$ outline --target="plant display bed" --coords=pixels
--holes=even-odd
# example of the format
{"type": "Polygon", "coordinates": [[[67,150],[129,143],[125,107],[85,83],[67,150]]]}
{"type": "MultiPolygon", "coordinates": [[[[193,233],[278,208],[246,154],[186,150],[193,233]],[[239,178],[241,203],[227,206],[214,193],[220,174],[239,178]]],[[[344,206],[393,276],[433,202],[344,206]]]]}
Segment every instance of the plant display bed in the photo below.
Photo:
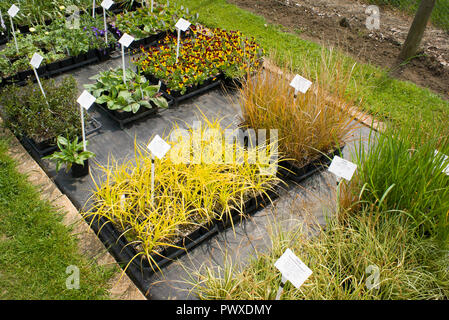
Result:
{"type": "MultiPolygon", "coordinates": [[[[26,137],[21,137],[23,138],[19,138],[22,142],[30,148],[34,154],[41,158],[50,154],[58,150],[57,145],[53,141],[53,139],[45,141],[39,143],[30,138],[26,137]]],[[[101,123],[91,116],[90,119],[86,121],[85,126],[86,124],[86,137],[100,130],[102,126],[101,123]]],[[[79,140],[83,139],[79,136],[79,140]]]]}
{"type": "MultiPolygon", "coordinates": [[[[127,269],[128,274],[142,291],[146,292],[146,280],[155,273],[167,266],[176,259],[182,256],[220,232],[240,223],[244,218],[253,215],[263,208],[271,203],[267,196],[261,195],[245,202],[244,207],[244,216],[235,211],[232,214],[232,222],[228,219],[224,221],[213,220],[210,224],[200,226],[195,230],[179,240],[175,245],[182,248],[169,247],[161,251],[157,254],[152,254],[153,266],[151,266],[146,258],[136,259],[129,263],[136,255],[138,251],[116,227],[109,221],[102,217],[98,218],[86,217],[87,222],[114,256],[118,263],[125,265],[129,265],[127,269]]],[[[278,198],[278,191],[268,191],[269,196],[272,201],[278,198]]]]}
{"type": "Polygon", "coordinates": [[[148,50],[142,49],[140,55],[132,61],[154,84],[161,81],[162,89],[174,99],[176,103],[195,96],[219,85],[225,77],[233,79],[243,76],[256,70],[261,66],[263,51],[255,41],[247,38],[237,31],[227,31],[220,29],[207,29],[200,26],[192,26],[181,40],[180,45],[178,59],[176,55],[177,47],[177,37],[171,34],[168,35],[155,46],[151,46],[148,50]]]}

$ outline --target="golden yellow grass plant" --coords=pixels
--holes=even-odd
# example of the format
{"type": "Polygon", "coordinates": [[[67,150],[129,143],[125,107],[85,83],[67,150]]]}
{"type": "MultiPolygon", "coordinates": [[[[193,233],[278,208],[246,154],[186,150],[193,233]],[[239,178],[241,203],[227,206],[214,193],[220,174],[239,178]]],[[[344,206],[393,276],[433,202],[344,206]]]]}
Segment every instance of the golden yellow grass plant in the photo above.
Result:
{"type": "MultiPolygon", "coordinates": [[[[112,158],[107,166],[101,167],[103,175],[101,183],[97,183],[93,194],[94,206],[86,215],[101,216],[113,222],[139,250],[138,256],[146,256],[153,269],[155,266],[151,254],[158,254],[166,246],[175,246],[176,241],[202,225],[216,219],[220,220],[230,216],[233,210],[243,214],[245,201],[255,196],[268,193],[279,181],[276,175],[261,175],[260,171],[268,165],[261,163],[250,163],[249,159],[267,160],[271,146],[266,149],[252,148],[245,153],[243,146],[236,143],[234,148],[226,148],[224,139],[217,137],[225,133],[220,125],[221,119],[210,122],[204,117],[205,123],[198,127],[187,126],[183,135],[173,134],[180,131],[180,127],[176,124],[165,140],[171,144],[171,149],[162,160],[155,158],[155,170],[154,203],[151,199],[151,155],[146,147],[135,144],[134,158],[121,164],[112,158]],[[232,153],[233,158],[244,160],[240,162],[225,161],[224,150],[232,153]]],[[[271,163],[278,164],[275,158],[271,163]]]]}
{"type": "Polygon", "coordinates": [[[296,99],[294,89],[289,85],[294,75],[288,66],[261,69],[253,76],[249,76],[239,91],[239,97],[244,124],[249,127],[256,129],[263,128],[275,128],[279,130],[279,149],[288,159],[293,159],[296,165],[300,167],[317,158],[323,153],[327,153],[334,150],[342,144],[344,138],[355,128],[350,110],[352,105],[346,101],[345,96],[346,89],[351,79],[352,69],[344,66],[331,50],[328,54],[324,49],[320,60],[314,67],[304,66],[302,76],[314,82],[305,95],[298,91],[296,99]]]}

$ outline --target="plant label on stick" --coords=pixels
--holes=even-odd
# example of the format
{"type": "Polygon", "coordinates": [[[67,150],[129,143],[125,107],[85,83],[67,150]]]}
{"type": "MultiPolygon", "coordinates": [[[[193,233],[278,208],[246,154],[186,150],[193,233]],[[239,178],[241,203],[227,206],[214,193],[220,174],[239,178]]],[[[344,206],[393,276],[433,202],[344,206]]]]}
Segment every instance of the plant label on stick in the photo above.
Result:
{"type": "Polygon", "coordinates": [[[343,178],[349,181],[351,180],[354,173],[357,168],[357,165],[338,156],[335,156],[331,164],[328,169],[331,172],[338,176],[339,178],[343,178]]]}
{"type": "Polygon", "coordinates": [[[103,8],[103,15],[104,25],[105,35],[105,39],[106,45],[108,42],[108,31],[106,17],[106,10],[107,10],[112,6],[113,2],[112,0],[103,0],[101,4],[101,5],[103,8]]]}
{"type": "Polygon", "coordinates": [[[86,110],[88,110],[95,101],[97,99],[87,91],[85,89],[76,101],[86,110]]]}
{"type": "Polygon", "coordinates": [[[299,75],[295,75],[295,76],[291,82],[290,85],[291,86],[295,89],[295,96],[296,96],[298,91],[302,92],[304,94],[306,93],[312,84],[312,82],[307,79],[306,79],[299,75]]]}
{"type": "Polygon", "coordinates": [[[120,39],[119,38],[119,42],[122,46],[126,47],[130,47],[128,46],[134,41],[134,37],[126,33],[125,34],[124,33],[120,39]]]}
{"type": "Polygon", "coordinates": [[[44,91],[41,83],[36,69],[38,69],[43,59],[43,57],[36,53],[35,52],[30,62],[30,66],[31,65],[37,81],[40,89],[46,101],[46,102],[48,106],[48,101],[47,101],[45,92],[44,91]]]}
{"type": "MultiPolygon", "coordinates": [[[[449,164],[441,171],[447,175],[449,175],[449,164]]],[[[449,159],[449,157],[446,155],[442,153],[441,154],[443,158],[443,162],[447,162],[449,159]]],[[[436,157],[441,153],[437,150],[434,151],[434,156],[436,157]]]]}
{"type": "MultiPolygon", "coordinates": [[[[156,135],[148,145],[147,147],[150,152],[151,152],[152,156],[156,156],[157,158],[162,159],[169,150],[170,149],[170,145],[163,140],[159,135],[156,135]]],[[[154,184],[155,166],[153,158],[152,157],[151,176],[151,204],[154,204],[154,184]]]]}
{"type": "Polygon", "coordinates": [[[181,17],[175,25],[176,28],[184,32],[185,31],[190,27],[191,23],[188,21],[182,18],[181,17]]]}
{"type": "Polygon", "coordinates": [[[7,12],[10,17],[14,18],[16,16],[20,9],[15,5],[13,4],[7,12]]]}
{"type": "Polygon", "coordinates": [[[274,266],[281,272],[283,279],[282,284],[289,280],[295,288],[299,289],[302,285],[309,277],[313,272],[288,248],[281,257],[275,262],[274,266]]]}
{"type": "Polygon", "coordinates": [[[36,69],[38,69],[42,61],[43,61],[43,57],[37,53],[34,53],[30,62],[31,65],[36,69]]]}
{"type": "Polygon", "coordinates": [[[95,101],[97,99],[87,91],[85,89],[76,101],[80,104],[81,123],[82,127],[83,148],[85,152],[86,150],[86,139],[85,135],[84,114],[84,109],[88,110],[95,101]]]}
{"type": "Polygon", "coordinates": [[[130,35],[126,33],[122,35],[122,36],[119,40],[120,45],[121,43],[122,62],[123,76],[123,81],[126,86],[126,72],[125,57],[125,53],[124,48],[129,46],[134,40],[134,38],[130,35]]]}
{"type": "Polygon", "coordinates": [[[5,30],[7,29],[3,18],[2,12],[0,9],[0,23],[1,27],[5,30]]]}
{"type": "Polygon", "coordinates": [[[109,10],[112,5],[114,4],[114,1],[112,0],[103,0],[101,4],[101,5],[104,9],[109,10]]]}
{"type": "Polygon", "coordinates": [[[169,150],[170,149],[170,145],[166,142],[158,135],[156,135],[148,145],[147,147],[150,152],[159,159],[162,159],[169,150]]]}
{"type": "Polygon", "coordinates": [[[182,31],[186,31],[189,27],[191,23],[188,21],[182,18],[181,17],[175,25],[175,27],[177,31],[177,39],[176,58],[176,62],[178,62],[179,53],[180,39],[180,32],[182,31]]]}
{"type": "Polygon", "coordinates": [[[19,51],[16,37],[15,32],[13,20],[12,18],[15,17],[18,12],[19,12],[19,8],[15,5],[13,4],[7,12],[10,18],[11,27],[15,44],[16,50],[18,54],[19,52],[19,51]]]}

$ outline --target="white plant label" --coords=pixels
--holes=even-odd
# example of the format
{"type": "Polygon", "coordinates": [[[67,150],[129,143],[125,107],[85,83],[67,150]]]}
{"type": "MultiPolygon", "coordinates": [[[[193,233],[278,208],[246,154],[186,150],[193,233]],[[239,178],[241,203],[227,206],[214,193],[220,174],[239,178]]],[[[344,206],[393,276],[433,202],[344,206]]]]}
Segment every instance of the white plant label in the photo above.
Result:
{"type": "Polygon", "coordinates": [[[19,11],[20,10],[17,6],[13,4],[7,12],[8,13],[11,18],[12,16],[12,18],[16,16],[16,15],[19,11]]]}
{"type": "Polygon", "coordinates": [[[43,60],[43,57],[37,53],[34,53],[34,54],[30,62],[31,65],[36,69],[38,69],[40,65],[43,60]]]}
{"type": "Polygon", "coordinates": [[[304,282],[308,279],[312,272],[290,249],[287,249],[281,257],[275,262],[275,266],[282,274],[283,278],[291,282],[295,286],[298,290],[304,282]]]}
{"type": "Polygon", "coordinates": [[[307,79],[304,78],[299,75],[296,75],[291,82],[290,85],[291,86],[295,89],[295,94],[299,91],[305,94],[312,84],[312,82],[307,79]]]}
{"type": "Polygon", "coordinates": [[[115,3],[111,0],[103,0],[101,4],[101,5],[104,9],[109,10],[109,8],[115,3]]]}
{"type": "Polygon", "coordinates": [[[2,28],[6,30],[7,29],[5,23],[3,19],[2,11],[0,9],[0,24],[2,28]]]}
{"type": "Polygon", "coordinates": [[[88,91],[84,90],[77,100],[77,101],[84,109],[88,110],[95,101],[97,99],[92,95],[91,95],[88,91]]]}
{"type": "MultiPolygon", "coordinates": [[[[449,165],[441,171],[447,175],[449,175],[449,165]]],[[[443,162],[444,162],[448,161],[449,157],[447,155],[443,154],[442,153],[443,158],[443,162]]],[[[439,152],[438,149],[437,151],[436,149],[434,153],[435,157],[438,156],[439,152]]]]}
{"type": "Polygon", "coordinates": [[[124,33],[120,39],[119,38],[119,43],[124,46],[127,47],[134,41],[134,37],[126,33],[125,34],[124,33]]]}
{"type": "Polygon", "coordinates": [[[191,24],[190,22],[182,18],[180,18],[176,24],[175,27],[180,30],[182,31],[186,31],[188,29],[191,24]]]}
{"type": "Polygon", "coordinates": [[[147,147],[151,153],[159,159],[162,159],[169,150],[170,149],[170,145],[163,140],[159,135],[156,135],[153,139],[148,145],[147,147]]]}
{"type": "Polygon", "coordinates": [[[329,171],[333,173],[339,177],[341,177],[349,181],[351,180],[354,173],[357,168],[357,165],[338,156],[335,156],[331,164],[328,169],[329,171]]]}

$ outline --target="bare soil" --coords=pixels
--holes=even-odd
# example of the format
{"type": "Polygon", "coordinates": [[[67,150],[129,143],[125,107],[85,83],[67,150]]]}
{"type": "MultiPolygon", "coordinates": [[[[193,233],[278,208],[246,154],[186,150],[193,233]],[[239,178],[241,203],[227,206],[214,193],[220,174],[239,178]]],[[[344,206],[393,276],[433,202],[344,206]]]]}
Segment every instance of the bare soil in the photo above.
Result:
{"type": "MultiPolygon", "coordinates": [[[[369,30],[366,26],[366,20],[369,15],[365,13],[368,4],[354,0],[304,0],[298,1],[290,0],[288,6],[285,0],[228,0],[228,1],[254,13],[263,16],[268,22],[286,27],[287,31],[298,34],[301,38],[329,46],[336,46],[361,62],[374,64],[384,68],[390,69],[397,65],[397,58],[410,26],[414,18],[396,10],[380,7],[380,29],[369,30]]],[[[438,29],[429,24],[427,28],[417,56],[404,66],[393,70],[392,75],[400,79],[413,82],[422,87],[426,87],[439,94],[445,99],[449,99],[449,32],[438,29]]]]}

